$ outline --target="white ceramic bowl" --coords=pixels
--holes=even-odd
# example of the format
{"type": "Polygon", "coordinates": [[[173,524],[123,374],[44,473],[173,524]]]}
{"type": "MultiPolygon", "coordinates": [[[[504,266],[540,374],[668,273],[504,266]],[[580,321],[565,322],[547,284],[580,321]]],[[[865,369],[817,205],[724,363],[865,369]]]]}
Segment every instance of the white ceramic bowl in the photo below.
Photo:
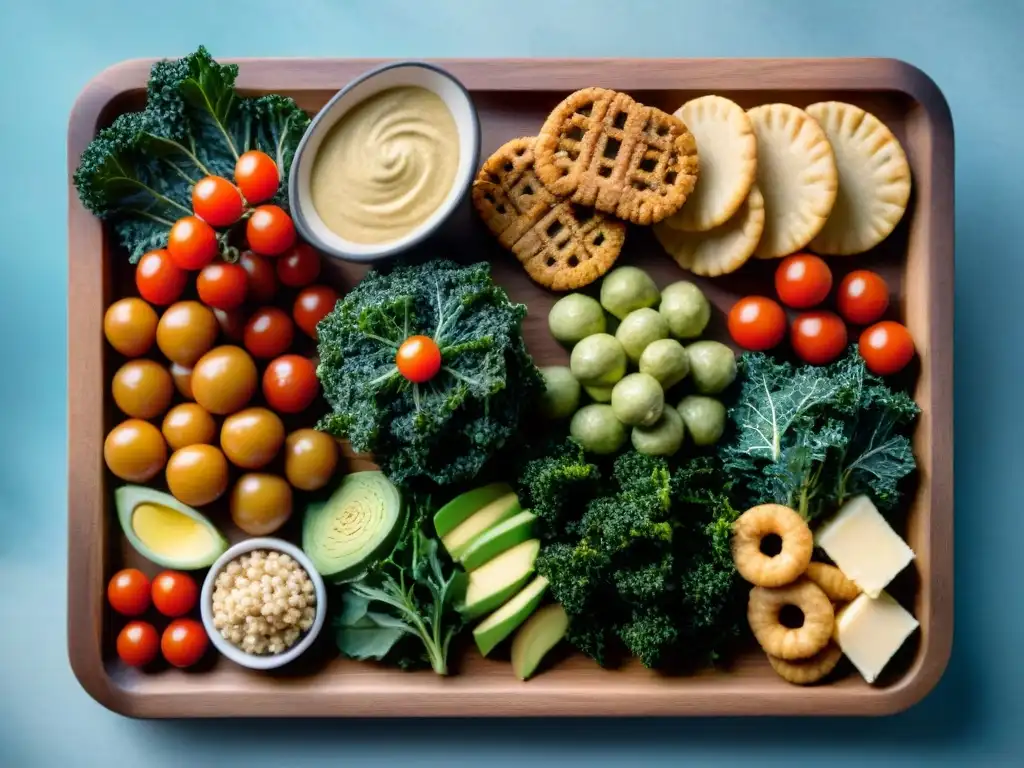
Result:
{"type": "Polygon", "coordinates": [[[326,589],[322,578],[303,551],[289,542],[274,537],[259,537],[245,540],[231,547],[213,563],[204,581],[200,598],[201,620],[211,641],[221,654],[238,664],[252,669],[267,670],[284,666],[298,657],[314,642],[324,623],[327,609],[326,589]],[[302,635],[297,643],[283,653],[270,655],[258,655],[248,653],[224,639],[214,626],[212,600],[217,575],[233,560],[254,550],[275,551],[288,554],[301,565],[313,582],[317,602],[314,622],[310,629],[302,635]]]}
{"type": "Polygon", "coordinates": [[[367,72],[347,85],[335,95],[312,120],[299,144],[292,162],[289,179],[289,197],[292,217],[302,238],[323,253],[348,261],[371,263],[386,260],[419,244],[440,229],[466,199],[478,166],[480,147],[480,126],[478,114],[466,88],[448,72],[432,64],[411,61],[390,63],[367,72]],[[310,191],[310,179],[315,157],[326,135],[348,111],[368,98],[388,89],[401,86],[418,86],[437,94],[443,101],[454,118],[459,138],[459,162],[451,189],[445,199],[430,217],[408,234],[398,239],[376,244],[357,243],[341,237],[326,226],[315,209],[310,191]]]}

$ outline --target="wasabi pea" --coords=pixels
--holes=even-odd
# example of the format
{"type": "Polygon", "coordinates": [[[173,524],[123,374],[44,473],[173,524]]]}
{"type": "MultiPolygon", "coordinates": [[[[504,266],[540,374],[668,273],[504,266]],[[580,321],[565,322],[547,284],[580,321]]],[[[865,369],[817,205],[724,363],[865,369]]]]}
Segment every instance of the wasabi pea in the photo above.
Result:
{"type": "Polygon", "coordinates": [[[603,404],[592,404],[583,407],[574,415],[570,423],[570,435],[582,445],[584,450],[597,454],[611,454],[617,452],[626,441],[625,427],[615,416],[611,406],[603,404]]]}
{"type": "Polygon", "coordinates": [[[613,387],[611,398],[611,406],[616,417],[624,424],[631,426],[652,426],[661,416],[664,406],[664,392],[657,380],[646,373],[634,373],[626,376],[613,387]]]}
{"type": "Polygon", "coordinates": [[[548,318],[549,329],[554,338],[564,344],[571,346],[588,336],[606,332],[606,316],[599,302],[586,294],[572,293],[558,300],[551,308],[548,318]]]}
{"type": "Polygon", "coordinates": [[[600,291],[600,303],[610,313],[620,320],[636,309],[652,307],[658,302],[659,294],[657,287],[648,274],[639,268],[626,266],[613,269],[603,279],[600,291]]]}
{"type": "Polygon", "coordinates": [[[612,391],[614,387],[604,386],[588,386],[583,388],[584,390],[590,398],[599,403],[610,403],[612,391]]]}
{"type": "Polygon", "coordinates": [[[621,344],[615,337],[608,334],[601,333],[588,336],[578,342],[573,349],[570,358],[570,368],[572,373],[581,384],[588,386],[611,386],[620,380],[626,371],[627,359],[621,344]]]}
{"type": "Polygon", "coordinates": [[[552,366],[539,369],[545,383],[545,391],[540,400],[540,410],[549,419],[563,419],[573,414],[578,409],[582,388],[567,366],[552,366]]]}
{"type": "Polygon", "coordinates": [[[694,443],[699,446],[707,446],[716,443],[721,437],[724,431],[726,418],[726,408],[721,402],[711,397],[696,395],[691,395],[684,398],[676,408],[683,420],[687,432],[691,437],[694,443]]]}
{"type": "Polygon", "coordinates": [[[677,338],[689,339],[698,338],[709,322],[711,310],[708,300],[696,285],[687,281],[679,281],[668,286],[662,291],[659,312],[666,321],[672,335],[677,338]]]}
{"type": "Polygon", "coordinates": [[[664,408],[660,419],[653,426],[647,427],[637,426],[632,429],[631,440],[634,448],[641,453],[658,456],[671,456],[679,450],[683,442],[685,434],[685,428],[682,418],[674,408],[664,408]]]}
{"type": "Polygon", "coordinates": [[[686,348],[690,365],[690,375],[697,393],[708,395],[720,393],[733,382],[737,374],[735,356],[730,348],[719,342],[707,340],[693,343],[686,348]]]}
{"type": "Polygon", "coordinates": [[[615,336],[621,343],[630,362],[637,364],[643,352],[650,343],[668,337],[669,333],[668,325],[664,319],[656,310],[649,308],[642,308],[633,311],[624,318],[616,331],[615,336]]]}
{"type": "Polygon", "coordinates": [[[657,379],[663,388],[667,390],[685,378],[689,372],[689,359],[685,348],[677,341],[673,339],[660,339],[649,344],[644,350],[639,359],[639,370],[657,379]]]}

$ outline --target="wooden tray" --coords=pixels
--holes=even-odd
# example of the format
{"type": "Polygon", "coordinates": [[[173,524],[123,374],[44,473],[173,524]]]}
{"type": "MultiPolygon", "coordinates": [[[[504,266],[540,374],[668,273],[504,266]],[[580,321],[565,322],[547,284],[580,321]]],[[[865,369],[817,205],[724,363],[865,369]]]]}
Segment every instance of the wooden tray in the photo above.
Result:
{"type": "MultiPolygon", "coordinates": [[[[118,363],[103,340],[102,313],[131,275],[125,259],[69,187],[69,652],[72,669],[87,692],[107,708],[135,717],[294,716],[880,715],[899,711],[924,698],[942,675],[950,653],[953,627],[953,402],[953,132],[949,109],[937,86],[919,70],[896,60],[465,60],[440,61],[469,87],[482,117],[484,157],[508,138],[536,133],[546,113],[569,91],[594,84],[624,90],[641,100],[671,110],[693,96],[709,92],[725,95],[745,106],[783,100],[800,106],[830,98],[855,102],[881,117],[901,139],[913,168],[914,192],[910,210],[898,229],[876,252],[847,262],[881,270],[892,283],[900,313],[916,340],[922,363],[914,397],[924,407],[914,442],[921,480],[908,518],[907,539],[917,554],[916,569],[897,588],[920,620],[921,630],[881,685],[867,686],[854,672],[834,684],[806,689],[788,685],[774,674],[761,653],[753,648],[724,673],[711,671],[690,677],[664,677],[635,665],[609,672],[580,657],[566,658],[525,685],[514,678],[506,660],[486,660],[467,650],[456,663],[458,675],[443,679],[429,672],[415,674],[335,658],[328,629],[320,638],[318,651],[297,670],[275,674],[253,673],[218,658],[205,670],[142,673],[123,667],[113,651],[114,628],[105,605],[104,584],[114,570],[129,564],[154,570],[126,546],[115,519],[101,443],[117,417],[108,394],[109,375],[118,363]]],[[[241,59],[240,90],[287,94],[312,113],[350,79],[380,62],[367,60],[241,59]]],[[[86,86],[70,116],[68,147],[69,177],[88,141],[120,112],[141,108],[151,60],[125,62],[103,72],[86,86]]],[[[554,298],[530,282],[514,260],[479,227],[467,233],[462,251],[494,262],[495,278],[531,308],[525,333],[539,364],[564,362],[567,354],[549,338],[545,317],[554,298]]],[[[740,292],[765,283],[772,265],[748,265],[739,276],[700,281],[718,310],[709,335],[725,338],[721,314],[740,292]]],[[[661,286],[684,276],[647,233],[633,228],[622,263],[641,263],[661,286]]],[[[363,271],[345,265],[331,277],[342,287],[352,284],[363,271]]]]}

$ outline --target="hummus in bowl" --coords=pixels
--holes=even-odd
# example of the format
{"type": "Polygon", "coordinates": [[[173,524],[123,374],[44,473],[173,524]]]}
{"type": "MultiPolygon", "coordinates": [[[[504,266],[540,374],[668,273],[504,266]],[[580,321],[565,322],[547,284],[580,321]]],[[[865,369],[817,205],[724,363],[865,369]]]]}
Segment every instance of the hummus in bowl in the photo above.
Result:
{"type": "Polygon", "coordinates": [[[304,239],[325,253],[348,261],[373,262],[389,258],[418,244],[438,230],[465,200],[478,164],[480,140],[479,120],[467,90],[447,72],[426,63],[400,62],[375,69],[347,85],[316,115],[298,147],[288,183],[294,221],[304,239]]]}

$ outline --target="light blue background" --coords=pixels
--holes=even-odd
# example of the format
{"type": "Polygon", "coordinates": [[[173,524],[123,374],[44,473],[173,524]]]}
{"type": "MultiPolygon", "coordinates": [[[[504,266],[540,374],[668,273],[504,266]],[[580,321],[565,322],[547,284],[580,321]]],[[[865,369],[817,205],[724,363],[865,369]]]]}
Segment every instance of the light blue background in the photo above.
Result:
{"type": "Polygon", "coordinates": [[[0,766],[342,766],[663,765],[757,761],[758,765],[830,764],[1002,764],[1024,753],[1024,671],[1022,601],[1021,408],[1024,163],[1024,43],[1024,4],[1015,1],[963,2],[884,0],[784,2],[602,0],[475,2],[401,2],[397,0],[181,0],[177,2],[0,0],[0,250],[4,266],[0,279],[0,422],[5,448],[0,459],[0,766]],[[66,211],[65,130],[71,102],[92,75],[122,58],[181,55],[204,42],[215,56],[303,55],[308,56],[896,56],[920,66],[935,79],[951,103],[956,129],[957,216],[956,365],[957,627],[953,661],[935,694],[903,716],[878,721],[386,722],[168,723],[131,721],[105,711],[77,687],[65,654],[66,391],[75,374],[66,370],[66,211]]]}

